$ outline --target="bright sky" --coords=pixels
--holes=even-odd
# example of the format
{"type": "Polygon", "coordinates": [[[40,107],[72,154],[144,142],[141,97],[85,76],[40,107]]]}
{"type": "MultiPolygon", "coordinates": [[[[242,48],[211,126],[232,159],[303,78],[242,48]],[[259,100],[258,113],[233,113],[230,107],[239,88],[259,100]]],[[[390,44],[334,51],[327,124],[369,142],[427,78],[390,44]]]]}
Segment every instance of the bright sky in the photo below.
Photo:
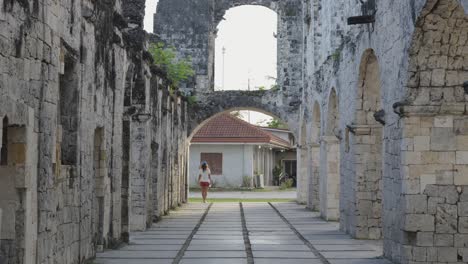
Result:
{"type": "MultiPolygon", "coordinates": [[[[251,90],[255,90],[262,85],[268,89],[275,84],[275,80],[269,77],[276,78],[277,52],[277,47],[275,35],[277,31],[277,14],[273,11],[264,7],[256,6],[241,6],[228,10],[224,19],[218,26],[218,36],[216,40],[215,60],[215,90],[223,90],[223,46],[226,51],[224,58],[224,90],[248,90],[249,78],[251,90]]],[[[153,32],[153,14],[155,13],[158,0],[147,0],[144,27],[147,32],[153,32]]],[[[257,112],[250,112],[250,122],[256,124],[262,121],[272,119],[268,116],[257,112]]],[[[249,114],[243,111],[244,119],[248,121],[249,114]]]]}

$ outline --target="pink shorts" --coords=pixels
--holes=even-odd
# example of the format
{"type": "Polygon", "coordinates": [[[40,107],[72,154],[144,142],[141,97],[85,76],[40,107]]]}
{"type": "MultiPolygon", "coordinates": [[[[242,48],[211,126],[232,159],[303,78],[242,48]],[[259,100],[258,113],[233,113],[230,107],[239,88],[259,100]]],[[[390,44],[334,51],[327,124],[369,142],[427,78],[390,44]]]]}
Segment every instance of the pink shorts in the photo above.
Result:
{"type": "Polygon", "coordinates": [[[208,182],[200,182],[200,186],[203,187],[209,187],[210,183],[208,182]]]}

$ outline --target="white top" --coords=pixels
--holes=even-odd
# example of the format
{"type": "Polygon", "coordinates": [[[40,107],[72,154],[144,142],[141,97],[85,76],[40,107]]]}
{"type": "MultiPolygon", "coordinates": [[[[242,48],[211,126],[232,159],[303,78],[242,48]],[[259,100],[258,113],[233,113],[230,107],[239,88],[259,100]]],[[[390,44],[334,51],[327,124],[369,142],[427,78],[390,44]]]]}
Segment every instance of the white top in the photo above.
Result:
{"type": "Polygon", "coordinates": [[[209,175],[210,173],[211,175],[211,172],[209,168],[207,168],[204,172],[203,169],[200,169],[199,171],[199,175],[201,175],[200,182],[208,182],[208,183],[210,182],[209,175]]]}

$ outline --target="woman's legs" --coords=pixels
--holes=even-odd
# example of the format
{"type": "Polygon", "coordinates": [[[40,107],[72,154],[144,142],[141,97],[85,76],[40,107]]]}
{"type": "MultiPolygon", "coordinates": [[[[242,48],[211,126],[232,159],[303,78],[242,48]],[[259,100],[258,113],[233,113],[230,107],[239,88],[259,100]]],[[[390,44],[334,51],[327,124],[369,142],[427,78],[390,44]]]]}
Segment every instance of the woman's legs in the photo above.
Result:
{"type": "Polygon", "coordinates": [[[204,186],[202,188],[202,197],[204,202],[206,201],[207,193],[207,191],[208,187],[204,186]]]}

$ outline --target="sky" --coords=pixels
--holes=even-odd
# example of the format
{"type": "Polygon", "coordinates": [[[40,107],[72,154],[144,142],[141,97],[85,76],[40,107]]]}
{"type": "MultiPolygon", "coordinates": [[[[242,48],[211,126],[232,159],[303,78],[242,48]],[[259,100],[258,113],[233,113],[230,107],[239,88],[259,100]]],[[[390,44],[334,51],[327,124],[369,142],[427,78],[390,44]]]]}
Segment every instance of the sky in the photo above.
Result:
{"type": "MultiPolygon", "coordinates": [[[[227,11],[225,18],[218,26],[218,34],[215,45],[215,90],[248,90],[249,84],[251,90],[258,90],[259,87],[264,87],[268,89],[275,84],[277,59],[277,48],[275,35],[277,31],[277,14],[273,11],[264,7],[256,6],[240,6],[227,11]],[[223,72],[223,48],[225,48],[224,63],[224,75],[223,72]]],[[[153,32],[153,14],[155,13],[158,0],[147,0],[144,27],[147,32],[153,32]]],[[[246,121],[256,124],[262,121],[266,121],[271,120],[271,117],[257,112],[248,113],[243,111],[243,116],[246,121]]]]}

